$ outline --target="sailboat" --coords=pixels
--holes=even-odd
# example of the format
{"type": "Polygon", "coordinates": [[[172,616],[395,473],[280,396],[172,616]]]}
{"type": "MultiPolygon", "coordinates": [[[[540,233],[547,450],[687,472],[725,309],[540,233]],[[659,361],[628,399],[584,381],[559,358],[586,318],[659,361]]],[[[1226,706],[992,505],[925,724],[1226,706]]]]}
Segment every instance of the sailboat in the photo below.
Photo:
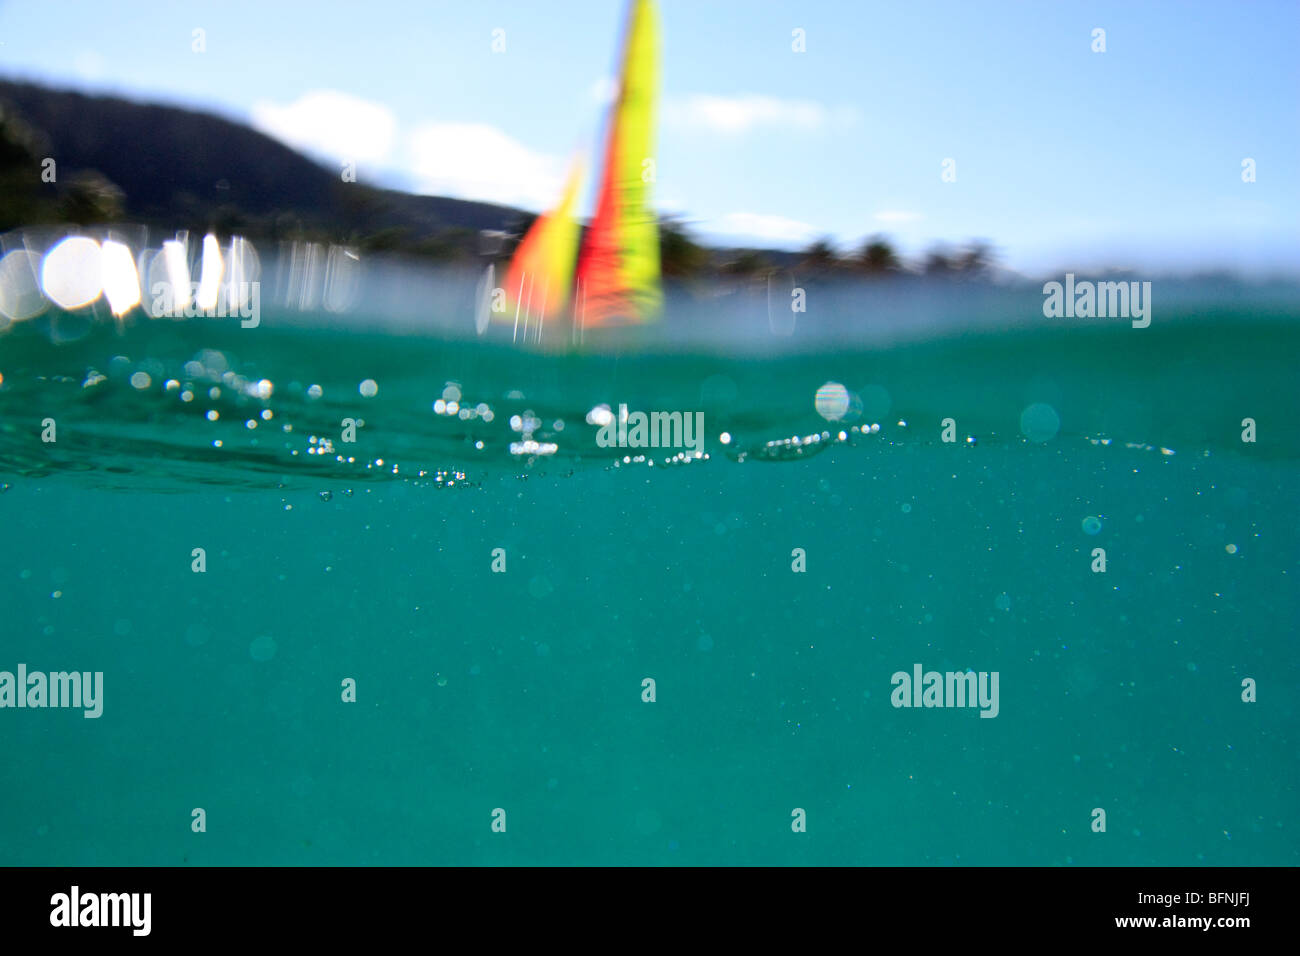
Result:
{"type": "Polygon", "coordinates": [[[559,203],[535,221],[518,246],[509,265],[499,294],[494,297],[491,319],[514,324],[513,339],[528,341],[530,333],[539,341],[548,318],[570,316],[573,342],[581,341],[587,329],[609,324],[651,322],[662,309],[658,222],[649,204],[656,170],[653,155],[659,64],[659,29],[654,0],[631,0],[616,95],[608,116],[595,212],[584,233],[575,216],[582,182],[583,163],[575,159],[559,203]]]}

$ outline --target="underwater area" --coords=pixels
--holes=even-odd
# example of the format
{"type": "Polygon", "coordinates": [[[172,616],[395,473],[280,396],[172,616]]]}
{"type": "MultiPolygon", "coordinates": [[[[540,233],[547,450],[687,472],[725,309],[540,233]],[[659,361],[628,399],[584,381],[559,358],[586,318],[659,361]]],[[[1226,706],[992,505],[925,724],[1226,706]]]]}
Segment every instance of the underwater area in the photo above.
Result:
{"type": "Polygon", "coordinates": [[[97,717],[80,708],[10,711],[0,723],[0,861],[8,865],[1296,865],[1297,514],[1300,438],[1294,403],[1300,298],[1294,286],[1157,282],[1149,327],[1118,319],[1044,317],[1041,286],[891,282],[809,285],[802,313],[770,282],[675,294],[658,325],[530,339],[508,323],[474,328],[475,276],[409,275],[394,283],[377,263],[341,310],[271,282],[257,327],[229,318],[115,321],[107,313],[46,311],[0,335],[0,595],[4,609],[3,670],[101,672],[97,717]],[[677,413],[703,427],[666,448],[628,438],[637,413],[677,413]],[[949,678],[937,703],[909,681],[928,672],[978,675],[979,699],[955,705],[949,678]]]}

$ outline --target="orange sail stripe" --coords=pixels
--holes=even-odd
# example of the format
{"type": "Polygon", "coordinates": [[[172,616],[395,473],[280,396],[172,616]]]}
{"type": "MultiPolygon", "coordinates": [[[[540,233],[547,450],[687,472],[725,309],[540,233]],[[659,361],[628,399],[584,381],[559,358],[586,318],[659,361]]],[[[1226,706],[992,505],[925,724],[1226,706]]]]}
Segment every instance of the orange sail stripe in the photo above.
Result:
{"type": "Polygon", "coordinates": [[[604,165],[606,172],[598,199],[596,212],[586,232],[576,276],[586,291],[586,300],[583,305],[584,324],[595,327],[616,316],[630,314],[631,307],[623,286],[619,245],[620,191],[616,177],[607,172],[618,168],[618,141],[615,129],[611,131],[607,141],[604,165]]]}

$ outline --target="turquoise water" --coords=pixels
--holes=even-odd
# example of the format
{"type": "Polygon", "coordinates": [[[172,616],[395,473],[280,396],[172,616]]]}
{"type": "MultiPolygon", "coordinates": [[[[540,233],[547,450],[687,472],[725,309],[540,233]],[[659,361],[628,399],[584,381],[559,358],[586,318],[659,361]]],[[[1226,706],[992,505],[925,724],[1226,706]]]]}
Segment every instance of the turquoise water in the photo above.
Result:
{"type": "Polygon", "coordinates": [[[959,313],[915,336],[833,335],[672,347],[631,337],[584,353],[524,350],[499,334],[484,341],[270,311],[257,331],[219,322],[94,323],[68,315],[15,325],[0,340],[0,583],[5,623],[1,669],[102,671],[104,712],[0,708],[0,864],[874,864],[1189,865],[1296,864],[1296,507],[1300,437],[1294,407],[1296,308],[1189,305],[1141,331],[1120,323],[977,325],[959,313]],[[704,412],[704,458],[666,463],[676,451],[601,448],[586,417],[600,406],[704,412]],[[997,718],[970,708],[894,708],[891,674],[923,668],[1000,674],[997,718]],[[813,399],[826,383],[841,383],[851,399],[844,419],[819,416],[813,399]],[[1049,405],[1060,430],[1040,442],[1022,435],[1022,414],[1049,405]],[[511,453],[526,435],[555,454],[511,453]],[[341,441],[342,418],[360,420],[354,444],[341,441]],[[1257,420],[1257,442],[1240,441],[1245,417],[1257,420]],[[1243,679],[1257,681],[1258,702],[1242,702],[1243,679]],[[1094,807],[1106,810],[1106,832],[1092,832],[1094,807]],[[44,419],[56,420],[57,441],[41,441],[44,419]],[[192,831],[193,809],[206,811],[206,833],[192,831]],[[1096,547],[1106,549],[1106,572],[1092,572],[1096,547]]]}

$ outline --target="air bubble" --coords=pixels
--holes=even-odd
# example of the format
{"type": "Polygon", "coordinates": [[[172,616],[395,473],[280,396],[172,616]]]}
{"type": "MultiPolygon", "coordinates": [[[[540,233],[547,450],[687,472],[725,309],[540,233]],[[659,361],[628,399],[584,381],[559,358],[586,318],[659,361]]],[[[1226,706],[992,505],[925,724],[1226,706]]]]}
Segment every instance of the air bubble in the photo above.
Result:
{"type": "Polygon", "coordinates": [[[263,635],[252,641],[249,648],[250,655],[255,661],[264,662],[271,660],[275,655],[278,648],[276,641],[272,637],[263,635]]]}
{"type": "Polygon", "coordinates": [[[1040,443],[1049,441],[1058,434],[1061,422],[1058,414],[1052,406],[1044,403],[1036,403],[1028,406],[1022,412],[1020,420],[1021,430],[1025,437],[1031,441],[1040,443]]]}
{"type": "Polygon", "coordinates": [[[827,420],[835,421],[844,417],[850,409],[850,396],[844,385],[836,382],[827,382],[818,388],[815,398],[815,407],[819,414],[827,420]]]}

